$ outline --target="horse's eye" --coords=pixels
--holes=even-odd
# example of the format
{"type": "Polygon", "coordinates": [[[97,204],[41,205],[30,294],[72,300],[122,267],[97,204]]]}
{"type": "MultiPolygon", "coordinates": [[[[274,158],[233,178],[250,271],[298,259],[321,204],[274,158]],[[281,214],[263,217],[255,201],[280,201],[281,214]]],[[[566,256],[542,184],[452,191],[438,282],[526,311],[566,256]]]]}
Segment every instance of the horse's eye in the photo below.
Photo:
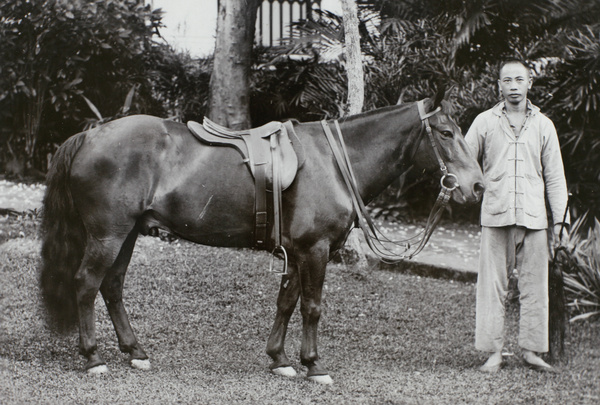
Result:
{"type": "Polygon", "coordinates": [[[443,130],[439,132],[441,133],[443,137],[448,138],[453,138],[454,134],[451,131],[447,130],[443,130]]]}

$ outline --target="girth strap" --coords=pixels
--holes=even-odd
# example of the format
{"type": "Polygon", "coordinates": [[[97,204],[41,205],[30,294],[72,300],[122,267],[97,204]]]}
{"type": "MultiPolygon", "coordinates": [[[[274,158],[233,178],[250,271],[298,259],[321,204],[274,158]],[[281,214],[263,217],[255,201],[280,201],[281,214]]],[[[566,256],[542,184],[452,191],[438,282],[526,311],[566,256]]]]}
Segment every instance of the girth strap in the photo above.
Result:
{"type": "MultiPolygon", "coordinates": [[[[267,190],[266,185],[268,154],[269,152],[262,148],[256,148],[254,151],[254,162],[253,162],[255,181],[255,243],[257,248],[265,248],[266,246],[268,216],[267,211],[267,190]]],[[[275,183],[272,188],[276,188],[275,183]]]]}

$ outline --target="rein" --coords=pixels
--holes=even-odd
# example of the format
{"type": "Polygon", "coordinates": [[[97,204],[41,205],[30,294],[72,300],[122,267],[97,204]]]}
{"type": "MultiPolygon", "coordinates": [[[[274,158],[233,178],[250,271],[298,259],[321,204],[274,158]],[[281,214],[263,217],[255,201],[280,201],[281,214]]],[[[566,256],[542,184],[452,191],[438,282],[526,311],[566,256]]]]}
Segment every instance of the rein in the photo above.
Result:
{"type": "Polygon", "coordinates": [[[429,113],[425,113],[423,99],[417,105],[422,125],[421,133],[425,129],[437,159],[443,175],[440,181],[441,190],[431,211],[420,241],[414,249],[407,241],[393,241],[384,236],[375,224],[367,210],[360,196],[355,176],[351,166],[346,147],[338,121],[334,121],[337,134],[337,142],[326,120],[321,121],[322,126],[344,180],[351,196],[354,209],[357,213],[357,223],[363,232],[366,241],[372,251],[383,261],[392,263],[412,258],[424,248],[440,220],[444,210],[450,200],[451,192],[458,187],[457,177],[453,174],[449,173],[440,153],[429,122],[429,118],[441,111],[440,107],[429,113]],[[403,253],[396,253],[385,244],[403,248],[403,253]],[[447,181],[452,184],[446,185],[447,181]]]}

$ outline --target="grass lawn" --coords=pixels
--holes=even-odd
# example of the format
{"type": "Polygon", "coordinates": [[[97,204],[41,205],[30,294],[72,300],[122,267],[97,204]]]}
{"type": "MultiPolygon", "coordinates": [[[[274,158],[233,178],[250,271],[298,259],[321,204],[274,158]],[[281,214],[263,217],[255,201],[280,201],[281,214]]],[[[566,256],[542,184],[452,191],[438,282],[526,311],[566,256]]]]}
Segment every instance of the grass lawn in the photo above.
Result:
{"type": "Polygon", "coordinates": [[[184,242],[169,244],[153,238],[140,238],[125,282],[125,303],[138,338],[150,357],[153,367],[149,372],[131,369],[118,349],[116,337],[100,297],[96,303],[99,347],[111,371],[104,376],[88,376],[82,370],[83,360],[77,353],[77,333],[62,336],[51,333],[42,322],[37,283],[40,243],[29,235],[0,244],[0,404],[40,403],[127,404],[131,403],[258,404],[458,404],[462,403],[527,404],[600,404],[600,323],[584,323],[571,326],[569,341],[570,362],[559,375],[542,374],[522,367],[514,341],[514,315],[510,316],[509,345],[516,352],[497,375],[485,375],[476,370],[485,358],[473,349],[475,285],[381,271],[357,270],[338,265],[329,265],[324,298],[324,309],[320,327],[320,355],[335,381],[333,386],[321,386],[304,379],[305,370],[298,364],[301,326],[298,311],[293,315],[286,347],[300,376],[290,379],[269,374],[269,360],[264,351],[273,318],[279,278],[267,272],[269,260],[267,254],[243,250],[209,248],[184,242]]]}

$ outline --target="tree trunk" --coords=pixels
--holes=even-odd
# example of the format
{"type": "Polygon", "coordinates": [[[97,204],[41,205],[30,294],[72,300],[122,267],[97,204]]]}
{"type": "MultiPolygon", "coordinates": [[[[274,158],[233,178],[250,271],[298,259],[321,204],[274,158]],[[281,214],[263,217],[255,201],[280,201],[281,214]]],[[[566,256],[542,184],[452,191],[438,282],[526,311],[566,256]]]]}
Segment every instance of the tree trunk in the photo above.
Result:
{"type": "Polygon", "coordinates": [[[251,123],[249,104],[250,100],[249,77],[257,11],[263,0],[220,0],[217,21],[217,28],[213,72],[211,76],[208,112],[208,117],[215,122],[233,129],[250,129],[251,123]]]}
{"type": "Polygon", "coordinates": [[[348,98],[347,102],[348,108],[348,114],[352,115],[362,112],[364,100],[364,82],[361,53],[358,15],[356,2],[353,0],[342,0],[343,23],[344,27],[345,43],[345,57],[346,61],[345,66],[347,72],[348,82],[348,98]]]}
{"type": "MultiPolygon", "coordinates": [[[[359,23],[358,18],[357,6],[354,0],[342,0],[343,23],[344,27],[345,43],[345,64],[348,80],[347,114],[352,115],[362,112],[364,101],[364,80],[362,64],[362,57],[360,45],[360,36],[358,28],[359,23]]],[[[347,257],[351,257],[355,258],[353,263],[357,269],[366,269],[368,265],[362,243],[363,236],[360,229],[353,229],[349,236],[345,247],[341,253],[347,257]]]]}

